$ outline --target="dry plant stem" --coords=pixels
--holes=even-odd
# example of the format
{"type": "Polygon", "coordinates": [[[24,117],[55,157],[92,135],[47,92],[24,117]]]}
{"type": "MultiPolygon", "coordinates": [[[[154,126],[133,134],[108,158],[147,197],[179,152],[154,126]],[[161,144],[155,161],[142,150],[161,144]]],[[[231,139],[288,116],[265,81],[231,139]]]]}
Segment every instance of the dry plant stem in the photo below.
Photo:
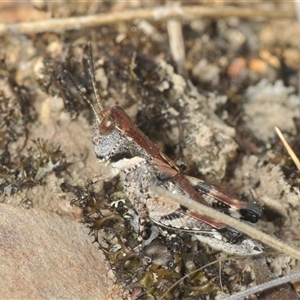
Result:
{"type": "Polygon", "coordinates": [[[171,200],[192,210],[197,211],[208,216],[239,230],[243,233],[275,249],[279,252],[283,253],[292,257],[296,259],[300,260],[300,251],[254,228],[233,218],[228,216],[209,207],[196,202],[186,197],[179,195],[173,194],[161,188],[155,187],[150,188],[156,193],[161,196],[171,200]]]}
{"type": "MultiPolygon", "coordinates": [[[[267,261],[266,257],[261,256],[253,258],[249,261],[251,272],[254,276],[255,280],[255,284],[248,288],[255,286],[262,285],[268,282],[279,278],[275,273],[271,271],[267,261]]],[[[272,286],[272,288],[266,290],[260,293],[259,294],[260,300],[299,300],[299,297],[297,296],[297,292],[293,289],[291,284],[284,283],[279,286],[272,286]]],[[[273,284],[279,284],[280,282],[277,281],[273,284]]],[[[267,288],[269,285],[267,283],[267,288]]]]}
{"type": "Polygon", "coordinates": [[[275,10],[262,10],[251,8],[224,6],[167,6],[153,9],[141,9],[126,11],[115,13],[106,13],[88,16],[59,19],[52,19],[40,21],[11,24],[0,23],[0,34],[26,34],[39,33],[48,31],[57,32],[63,32],[69,30],[79,30],[83,28],[92,27],[126,21],[131,21],[137,19],[144,19],[153,21],[168,18],[180,17],[197,18],[205,18],[203,17],[218,18],[234,17],[245,18],[254,18],[258,17],[270,19],[295,19],[295,11],[291,10],[287,11],[275,10]]]}
{"type": "Polygon", "coordinates": [[[280,128],[275,127],[276,132],[281,140],[290,156],[294,162],[299,171],[300,169],[300,162],[298,158],[286,140],[279,129],[280,128]]]}
{"type": "Polygon", "coordinates": [[[240,300],[245,298],[246,297],[256,293],[264,291],[268,289],[273,288],[300,278],[300,273],[296,273],[294,274],[288,275],[283,277],[272,280],[267,282],[248,289],[244,291],[240,292],[237,293],[233,295],[222,299],[223,300],[240,300]]]}
{"type": "Polygon", "coordinates": [[[184,41],[182,31],[182,23],[177,19],[169,19],[167,23],[167,27],[169,39],[170,48],[172,56],[178,67],[181,71],[184,61],[185,63],[185,54],[184,41]]]}

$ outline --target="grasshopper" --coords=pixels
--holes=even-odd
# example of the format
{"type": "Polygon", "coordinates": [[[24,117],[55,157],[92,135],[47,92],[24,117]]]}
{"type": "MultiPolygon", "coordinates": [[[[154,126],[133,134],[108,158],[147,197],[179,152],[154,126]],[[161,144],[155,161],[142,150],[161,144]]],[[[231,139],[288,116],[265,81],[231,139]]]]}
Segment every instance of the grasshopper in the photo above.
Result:
{"type": "Polygon", "coordinates": [[[118,176],[124,187],[124,191],[130,200],[139,217],[139,240],[143,242],[142,233],[147,223],[153,223],[162,228],[190,232],[199,240],[209,245],[213,248],[229,254],[246,255],[255,255],[263,252],[263,247],[250,238],[242,234],[237,230],[222,223],[217,220],[179,205],[171,199],[164,198],[150,191],[150,187],[154,185],[165,189],[170,192],[188,197],[194,201],[210,206],[237,219],[248,221],[253,223],[257,222],[261,215],[261,207],[254,203],[244,202],[234,197],[215,186],[197,178],[185,175],[176,164],[135,125],[125,111],[119,106],[104,108],[101,102],[99,91],[96,87],[96,83],[91,45],[89,45],[89,72],[92,80],[93,88],[99,107],[99,112],[79,88],[70,75],[66,72],[73,85],[93,110],[95,118],[92,130],[92,145],[96,157],[101,161],[111,165],[111,171],[107,174],[101,174],[87,182],[87,187],[99,181],[106,181],[118,176]]]}

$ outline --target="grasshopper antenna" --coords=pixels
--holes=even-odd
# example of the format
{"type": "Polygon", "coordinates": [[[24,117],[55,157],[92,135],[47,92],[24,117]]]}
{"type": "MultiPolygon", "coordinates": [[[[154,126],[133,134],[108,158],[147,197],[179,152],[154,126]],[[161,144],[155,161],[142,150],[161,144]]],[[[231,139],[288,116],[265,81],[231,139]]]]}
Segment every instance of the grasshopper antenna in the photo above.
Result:
{"type": "MultiPolygon", "coordinates": [[[[65,69],[64,68],[64,72],[67,76],[74,87],[81,96],[89,105],[93,111],[94,114],[96,119],[99,124],[101,123],[101,120],[94,106],[91,101],[87,98],[77,85],[69,72],[65,69]]],[[[94,87],[94,84],[93,85],[94,87]]]]}
{"type": "Polygon", "coordinates": [[[97,103],[100,110],[100,111],[103,110],[103,107],[101,103],[101,99],[99,91],[97,87],[96,86],[95,74],[94,63],[92,49],[91,43],[89,41],[88,45],[89,57],[89,72],[92,79],[92,82],[93,88],[96,98],[97,103]]]}

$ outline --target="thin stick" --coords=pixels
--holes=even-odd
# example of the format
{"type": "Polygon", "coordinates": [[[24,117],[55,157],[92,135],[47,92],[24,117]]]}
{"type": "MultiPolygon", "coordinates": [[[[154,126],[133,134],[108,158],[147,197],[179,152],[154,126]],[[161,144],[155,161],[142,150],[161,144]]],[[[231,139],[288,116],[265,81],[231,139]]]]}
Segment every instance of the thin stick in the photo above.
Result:
{"type": "Polygon", "coordinates": [[[272,280],[261,284],[243,291],[237,293],[228,297],[223,298],[222,300],[239,300],[256,293],[261,292],[274,287],[290,282],[294,280],[300,279],[300,272],[296,273],[272,280]]]}
{"type": "Polygon", "coordinates": [[[298,158],[286,140],[282,134],[278,127],[275,127],[276,132],[284,145],[288,153],[294,162],[299,171],[300,169],[300,162],[298,158]]]}
{"type": "Polygon", "coordinates": [[[170,48],[172,57],[176,63],[180,71],[182,71],[182,68],[185,61],[185,53],[184,40],[182,32],[182,23],[177,19],[169,19],[167,23],[167,28],[169,39],[170,48]]]}
{"type": "Polygon", "coordinates": [[[51,19],[39,21],[10,24],[0,23],[0,34],[28,34],[45,32],[49,31],[54,32],[63,32],[76,29],[77,30],[90,27],[96,27],[102,25],[134,20],[139,19],[144,19],[152,21],[159,20],[164,18],[168,19],[174,17],[205,18],[203,17],[216,18],[236,17],[243,18],[257,18],[257,17],[269,19],[295,19],[295,10],[289,10],[285,11],[279,10],[261,10],[253,8],[226,6],[172,6],[160,7],[153,9],[144,9],[130,10],[121,12],[113,13],[112,12],[80,17],[75,17],[60,19],[51,19]]]}
{"type": "Polygon", "coordinates": [[[230,226],[237,229],[247,235],[275,249],[280,252],[290,256],[296,259],[300,260],[300,251],[258,230],[250,226],[224,214],[209,207],[196,202],[184,196],[171,193],[161,188],[153,186],[151,189],[160,196],[165,197],[169,199],[194,211],[198,211],[206,215],[230,226]]]}

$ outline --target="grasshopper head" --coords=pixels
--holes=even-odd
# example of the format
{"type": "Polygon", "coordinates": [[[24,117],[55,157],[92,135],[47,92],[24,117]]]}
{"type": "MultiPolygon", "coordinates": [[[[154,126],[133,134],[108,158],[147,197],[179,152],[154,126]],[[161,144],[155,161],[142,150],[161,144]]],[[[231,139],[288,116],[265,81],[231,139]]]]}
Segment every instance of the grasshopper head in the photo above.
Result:
{"type": "Polygon", "coordinates": [[[93,127],[92,138],[92,143],[96,157],[102,160],[115,162],[116,161],[125,158],[130,158],[137,156],[146,158],[150,156],[145,149],[139,144],[140,141],[144,142],[145,138],[143,134],[138,130],[130,118],[122,108],[115,105],[114,107],[102,109],[95,120],[93,127]]]}

